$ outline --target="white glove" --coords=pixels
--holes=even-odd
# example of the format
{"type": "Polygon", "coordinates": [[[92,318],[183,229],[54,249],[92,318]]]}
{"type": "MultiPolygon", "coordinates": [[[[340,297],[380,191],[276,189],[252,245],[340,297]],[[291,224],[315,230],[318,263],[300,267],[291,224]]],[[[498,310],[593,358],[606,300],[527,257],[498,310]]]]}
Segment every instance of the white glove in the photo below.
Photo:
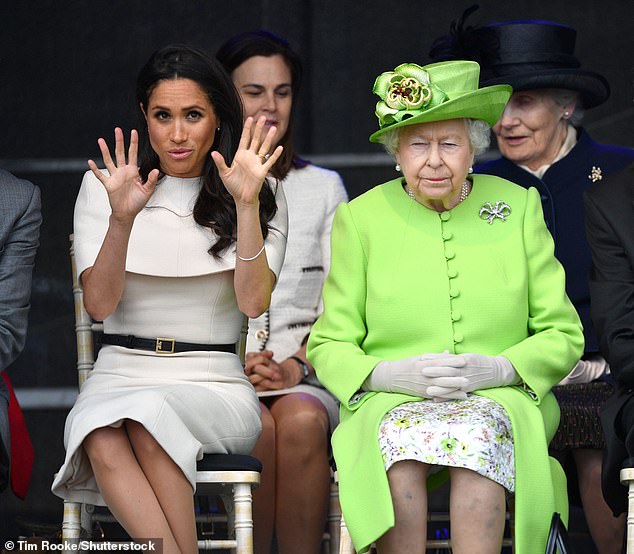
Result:
{"type": "Polygon", "coordinates": [[[383,361],[378,364],[363,384],[363,389],[373,391],[399,392],[427,398],[458,399],[463,399],[467,396],[450,383],[456,382],[455,377],[446,378],[445,376],[427,377],[423,375],[425,360],[428,355],[423,355],[395,361],[383,361]]]}
{"type": "Polygon", "coordinates": [[[425,360],[422,372],[424,377],[440,379],[444,378],[443,383],[448,387],[455,387],[466,393],[481,389],[491,388],[513,384],[519,381],[519,377],[511,363],[508,359],[502,356],[491,356],[469,353],[463,354],[437,354],[425,360]]]}
{"type": "Polygon", "coordinates": [[[610,373],[610,369],[606,360],[599,356],[597,356],[590,359],[579,361],[568,375],[559,383],[560,385],[573,384],[580,384],[589,383],[600,377],[604,374],[610,373]]]}

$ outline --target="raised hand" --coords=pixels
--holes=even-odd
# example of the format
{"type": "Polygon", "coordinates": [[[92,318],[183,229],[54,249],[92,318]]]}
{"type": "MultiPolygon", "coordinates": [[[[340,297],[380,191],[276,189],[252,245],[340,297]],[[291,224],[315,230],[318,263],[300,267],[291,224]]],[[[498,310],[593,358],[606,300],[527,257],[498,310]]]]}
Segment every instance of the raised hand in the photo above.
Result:
{"type": "Polygon", "coordinates": [[[238,149],[235,155],[231,167],[227,166],[223,157],[218,151],[213,151],[211,155],[226,188],[237,204],[254,204],[258,202],[259,195],[264,179],[283,151],[283,146],[277,146],[273,153],[268,153],[274,142],[275,135],[277,131],[276,127],[271,127],[266,134],[262,133],[267,118],[261,116],[254,127],[253,118],[249,116],[245,121],[238,149]]]}
{"type": "Polygon", "coordinates": [[[110,175],[103,174],[92,159],[88,161],[88,165],[94,174],[104,186],[108,195],[113,217],[122,221],[133,220],[146,204],[153,193],[159,176],[159,170],[155,169],[150,172],[146,182],[142,181],[137,167],[138,135],[135,129],[131,131],[127,163],[126,160],[123,131],[117,127],[114,132],[115,136],[115,152],[116,164],[112,158],[107,143],[103,138],[99,138],[98,142],[106,168],[110,175]]]}

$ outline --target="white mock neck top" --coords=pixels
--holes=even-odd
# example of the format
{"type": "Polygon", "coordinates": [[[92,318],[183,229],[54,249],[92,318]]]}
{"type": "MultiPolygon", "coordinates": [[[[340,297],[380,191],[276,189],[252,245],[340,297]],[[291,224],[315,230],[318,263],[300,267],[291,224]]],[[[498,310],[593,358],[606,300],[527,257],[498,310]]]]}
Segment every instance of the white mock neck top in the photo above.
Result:
{"type": "MultiPolygon", "coordinates": [[[[211,229],[198,225],[193,219],[193,208],[202,184],[202,178],[179,178],[165,175],[158,183],[154,193],[143,210],[136,216],[131,233],[126,262],[126,271],[140,274],[164,277],[186,277],[216,273],[235,269],[235,246],[230,247],[218,260],[207,252],[216,239],[216,235],[211,229]]],[[[105,237],[111,212],[105,187],[89,170],[84,176],[75,207],[74,227],[76,235],[81,235],[81,241],[76,241],[75,254],[78,274],[93,265],[105,237]]],[[[285,240],[278,239],[287,235],[287,215],[286,204],[281,187],[276,187],[276,199],[278,210],[274,218],[266,242],[266,252],[270,267],[278,276],[283,261],[285,240]]]]}

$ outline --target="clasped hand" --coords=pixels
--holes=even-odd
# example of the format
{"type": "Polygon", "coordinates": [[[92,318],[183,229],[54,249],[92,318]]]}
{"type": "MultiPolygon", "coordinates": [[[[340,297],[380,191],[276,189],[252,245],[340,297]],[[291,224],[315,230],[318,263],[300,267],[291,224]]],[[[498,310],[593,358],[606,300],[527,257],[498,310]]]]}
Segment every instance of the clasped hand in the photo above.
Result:
{"type": "Polygon", "coordinates": [[[517,375],[510,361],[502,356],[489,356],[468,353],[460,354],[441,353],[416,356],[402,360],[379,362],[366,382],[366,389],[393,392],[403,392],[437,400],[466,399],[467,392],[511,384],[517,380],[517,375]]]}
{"type": "Polygon", "coordinates": [[[245,372],[256,391],[278,390],[288,388],[298,384],[302,377],[292,367],[295,362],[287,360],[279,363],[275,361],[273,352],[269,350],[265,350],[260,352],[251,352],[247,353],[245,363],[245,372]]]}

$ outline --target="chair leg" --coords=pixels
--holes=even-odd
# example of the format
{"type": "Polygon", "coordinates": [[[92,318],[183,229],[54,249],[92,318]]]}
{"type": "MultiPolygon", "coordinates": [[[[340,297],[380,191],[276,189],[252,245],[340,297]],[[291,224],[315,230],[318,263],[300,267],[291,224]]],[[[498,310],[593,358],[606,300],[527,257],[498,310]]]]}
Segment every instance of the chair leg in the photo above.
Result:
{"type": "Polygon", "coordinates": [[[513,554],[515,553],[515,496],[507,497],[507,512],[509,516],[509,522],[510,540],[513,554]]]}
{"type": "MultiPolygon", "coordinates": [[[[69,546],[78,543],[81,535],[81,503],[64,501],[63,519],[62,526],[62,540],[63,544],[69,546]]],[[[65,554],[70,554],[71,549],[65,549],[65,554]]]]}
{"type": "Polygon", "coordinates": [[[237,546],[236,550],[236,554],[253,554],[253,527],[252,504],[252,486],[248,483],[236,483],[234,486],[234,509],[235,517],[234,521],[235,537],[237,546]]]}
{"type": "Polygon", "coordinates": [[[634,554],[634,468],[625,468],[620,471],[620,479],[621,483],[628,486],[628,499],[627,524],[627,530],[626,553],[629,554],[634,554]]]}
{"type": "Polygon", "coordinates": [[[339,501],[338,486],[335,482],[331,482],[330,493],[328,517],[329,549],[329,554],[339,554],[339,543],[341,515],[341,509],[339,501]]]}
{"type": "Polygon", "coordinates": [[[355,552],[350,535],[345,522],[343,515],[342,515],[340,524],[339,541],[340,539],[339,550],[339,554],[354,554],[355,552]]]}

